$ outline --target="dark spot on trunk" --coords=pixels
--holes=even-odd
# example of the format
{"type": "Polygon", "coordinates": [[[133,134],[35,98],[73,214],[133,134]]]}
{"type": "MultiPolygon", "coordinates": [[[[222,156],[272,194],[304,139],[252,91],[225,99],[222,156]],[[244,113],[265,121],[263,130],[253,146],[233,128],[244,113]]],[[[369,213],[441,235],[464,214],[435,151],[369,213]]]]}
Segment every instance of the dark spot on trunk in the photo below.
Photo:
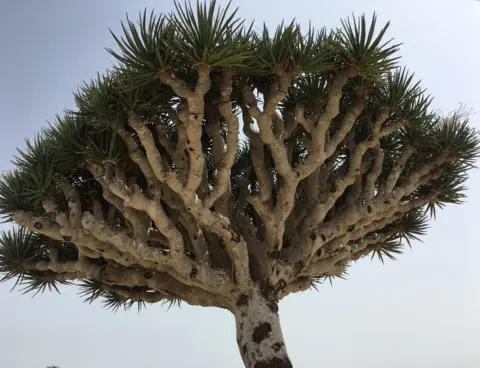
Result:
{"type": "Polygon", "coordinates": [[[257,326],[254,330],[252,336],[253,341],[257,344],[259,344],[264,340],[268,338],[272,329],[270,324],[266,322],[264,322],[257,326]]]}
{"type": "Polygon", "coordinates": [[[153,277],[153,273],[151,272],[146,272],[144,275],[145,278],[147,279],[151,279],[153,277]]]}
{"type": "Polygon", "coordinates": [[[326,238],[323,234],[320,234],[320,236],[323,242],[325,242],[326,238]]]}
{"type": "Polygon", "coordinates": [[[248,304],[249,299],[247,295],[246,294],[242,294],[237,300],[236,304],[238,307],[243,306],[247,304],[248,304]]]}
{"type": "Polygon", "coordinates": [[[280,279],[277,284],[276,287],[277,292],[278,290],[283,289],[286,287],[286,281],[284,279],[280,279]]]}
{"type": "Polygon", "coordinates": [[[309,238],[313,241],[315,241],[317,237],[316,233],[314,232],[316,231],[312,231],[309,236],[309,238]]]}
{"type": "Polygon", "coordinates": [[[186,143],[189,145],[190,144],[190,140],[187,139],[186,143]]]}
{"type": "Polygon", "coordinates": [[[370,213],[372,212],[372,208],[369,204],[367,207],[367,212],[370,213]]]}
{"type": "Polygon", "coordinates": [[[277,239],[274,244],[274,248],[275,250],[279,250],[280,249],[280,245],[277,239]]]}
{"type": "Polygon", "coordinates": [[[322,249],[320,249],[316,251],[316,255],[319,257],[320,257],[322,253],[322,249]]]}
{"type": "Polygon", "coordinates": [[[187,149],[191,152],[192,152],[195,150],[191,147],[190,147],[187,149]]]}
{"type": "Polygon", "coordinates": [[[274,352],[278,352],[283,348],[284,344],[281,342],[277,342],[272,345],[272,349],[274,352]]]}
{"type": "Polygon", "coordinates": [[[225,229],[229,231],[231,235],[231,239],[236,242],[240,242],[240,236],[238,232],[230,226],[225,229]]]}
{"type": "Polygon", "coordinates": [[[63,236],[63,240],[66,242],[70,242],[72,239],[72,237],[70,236],[63,236]]]}
{"type": "Polygon", "coordinates": [[[242,352],[242,356],[245,356],[247,353],[247,346],[245,343],[244,346],[243,344],[241,348],[242,352]]]}
{"type": "Polygon", "coordinates": [[[354,230],[355,226],[356,225],[350,225],[348,228],[348,232],[352,232],[354,230]]]}
{"type": "Polygon", "coordinates": [[[385,199],[384,204],[386,204],[387,205],[391,203],[390,201],[386,200],[385,199]]]}
{"type": "Polygon", "coordinates": [[[278,313],[279,308],[277,303],[275,302],[272,302],[268,303],[268,306],[272,313],[278,313]]]}
{"type": "Polygon", "coordinates": [[[212,212],[215,211],[215,206],[213,205],[208,209],[212,212]]]}
{"type": "Polygon", "coordinates": [[[260,362],[255,363],[254,368],[293,368],[293,366],[289,359],[287,358],[279,359],[281,358],[275,358],[270,361],[266,361],[260,362]]]}
{"type": "Polygon", "coordinates": [[[280,251],[276,250],[274,251],[273,251],[269,253],[269,257],[272,259],[276,259],[276,260],[280,258],[280,251]]]}
{"type": "Polygon", "coordinates": [[[43,225],[39,222],[35,222],[34,225],[35,229],[39,229],[39,230],[43,228],[43,225]]]}
{"type": "Polygon", "coordinates": [[[371,142],[373,140],[373,136],[371,135],[369,135],[367,139],[368,142],[371,142]]]}
{"type": "Polygon", "coordinates": [[[189,276],[190,276],[191,279],[197,278],[196,277],[198,273],[198,269],[194,267],[193,267],[191,271],[189,276]]]}
{"type": "Polygon", "coordinates": [[[260,289],[263,296],[264,297],[269,300],[270,300],[272,295],[275,293],[275,289],[273,287],[269,282],[264,279],[261,279],[259,283],[260,289]]]}
{"type": "Polygon", "coordinates": [[[245,318],[247,317],[247,313],[246,312],[242,312],[241,315],[244,319],[245,318]]]}
{"type": "Polygon", "coordinates": [[[194,236],[193,238],[194,240],[198,240],[198,236],[194,236]]]}
{"type": "Polygon", "coordinates": [[[299,273],[303,270],[304,264],[304,262],[302,261],[298,261],[294,263],[294,271],[297,275],[299,273]]]}

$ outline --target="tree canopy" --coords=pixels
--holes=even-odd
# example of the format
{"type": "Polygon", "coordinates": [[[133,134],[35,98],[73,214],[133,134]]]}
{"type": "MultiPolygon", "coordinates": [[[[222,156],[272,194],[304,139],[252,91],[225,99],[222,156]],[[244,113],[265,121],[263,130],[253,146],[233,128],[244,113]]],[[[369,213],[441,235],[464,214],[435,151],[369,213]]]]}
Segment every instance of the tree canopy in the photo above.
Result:
{"type": "Polygon", "coordinates": [[[343,20],[339,28],[331,30],[283,22],[274,30],[245,22],[230,6],[220,7],[214,2],[178,5],[173,13],[157,15],[146,11],[122,23],[123,35],[112,34],[118,47],[108,50],[117,61],[116,66],[82,85],[75,94],[76,108],[57,116],[14,156],[14,169],[0,179],[0,215],[19,226],[2,234],[0,241],[0,271],[3,281],[13,279],[28,292],[40,292],[73,282],[80,286],[80,295],[89,302],[101,297],[105,306],[114,310],[158,302],[222,307],[234,311],[256,287],[272,304],[290,293],[306,290],[325,280],[343,276],[349,264],[368,255],[394,259],[406,245],[423,237],[438,208],[464,201],[468,173],[479,156],[479,139],[464,108],[444,116],[430,109],[432,99],[410,71],[399,65],[399,45],[386,38],[387,24],[379,28],[375,14],[369,21],[364,15],[343,20]]]}

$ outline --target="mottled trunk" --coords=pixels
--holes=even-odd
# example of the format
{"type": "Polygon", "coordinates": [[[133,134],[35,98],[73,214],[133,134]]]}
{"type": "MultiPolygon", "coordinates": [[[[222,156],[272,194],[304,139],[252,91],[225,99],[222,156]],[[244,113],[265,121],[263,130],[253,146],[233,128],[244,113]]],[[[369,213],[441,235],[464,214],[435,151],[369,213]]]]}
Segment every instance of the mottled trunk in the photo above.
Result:
{"type": "Polygon", "coordinates": [[[288,356],[281,329],[278,313],[278,307],[276,301],[271,301],[266,298],[259,289],[254,288],[249,295],[243,295],[238,299],[236,308],[234,314],[236,319],[237,337],[237,341],[242,358],[247,368],[291,368],[293,367],[288,356]]]}

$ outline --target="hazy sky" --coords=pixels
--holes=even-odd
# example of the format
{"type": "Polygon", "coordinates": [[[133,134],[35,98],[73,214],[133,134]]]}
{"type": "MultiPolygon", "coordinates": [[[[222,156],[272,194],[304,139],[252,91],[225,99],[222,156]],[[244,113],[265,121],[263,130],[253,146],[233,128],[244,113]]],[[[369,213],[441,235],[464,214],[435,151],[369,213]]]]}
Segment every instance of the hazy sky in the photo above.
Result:
{"type": "MultiPolygon", "coordinates": [[[[279,307],[289,353],[296,367],[360,368],[409,367],[480,367],[480,318],[478,222],[480,171],[475,171],[471,177],[468,203],[441,211],[423,244],[418,242],[395,263],[363,260],[351,268],[348,280],[321,287],[319,292],[312,291],[288,297],[279,307]]],[[[138,315],[135,311],[112,313],[101,308],[99,303],[83,304],[73,287],[62,289],[62,295],[47,293],[32,299],[17,292],[9,293],[12,283],[0,285],[0,367],[33,368],[56,364],[62,368],[242,367],[236,344],[233,317],[224,310],[184,307],[167,311],[166,307],[154,305],[138,315]]],[[[10,160],[17,146],[22,146],[24,137],[30,136],[55,115],[73,104],[72,93],[80,83],[108,67],[113,60],[103,47],[115,46],[107,28],[117,29],[126,12],[133,16],[145,7],[167,13],[173,6],[172,0],[76,0],[2,0],[0,8],[0,171],[11,169],[10,160]]],[[[338,26],[340,18],[355,14],[378,12],[380,22],[392,21],[390,35],[404,43],[402,49],[403,63],[413,70],[435,97],[434,108],[447,112],[464,103],[476,112],[480,112],[480,53],[478,43],[480,32],[480,2],[469,0],[407,0],[394,2],[357,0],[326,1],[322,0],[233,0],[234,5],[240,5],[240,14],[250,20],[265,21],[272,27],[284,18],[289,20],[293,17],[305,25],[310,18],[315,26],[338,26]]],[[[473,115],[473,123],[478,127],[480,117],[473,115]]]]}

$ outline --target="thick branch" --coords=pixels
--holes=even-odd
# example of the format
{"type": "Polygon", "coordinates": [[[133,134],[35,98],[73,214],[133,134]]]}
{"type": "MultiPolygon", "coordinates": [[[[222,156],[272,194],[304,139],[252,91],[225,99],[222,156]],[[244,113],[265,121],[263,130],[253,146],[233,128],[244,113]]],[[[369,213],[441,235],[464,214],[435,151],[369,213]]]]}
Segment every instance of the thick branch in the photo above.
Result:
{"type": "Polygon", "coordinates": [[[179,111],[179,117],[186,125],[187,145],[190,161],[190,166],[186,189],[188,195],[193,196],[199,188],[202,181],[202,176],[204,168],[205,160],[201,142],[203,118],[204,118],[204,96],[211,86],[210,73],[210,67],[203,65],[197,66],[198,78],[194,91],[186,88],[181,81],[172,74],[161,72],[159,75],[160,80],[171,87],[179,96],[187,100],[188,108],[188,112],[179,111]]]}
{"type": "Polygon", "coordinates": [[[157,180],[157,179],[145,155],[139,148],[132,135],[125,130],[122,126],[116,128],[116,133],[120,136],[127,147],[129,153],[130,159],[138,165],[146,179],[149,185],[153,185],[157,180]]]}
{"type": "Polygon", "coordinates": [[[76,190],[63,178],[57,175],[56,179],[56,183],[60,189],[63,193],[67,201],[70,212],[69,217],[69,221],[72,226],[81,226],[82,209],[81,204],[80,197],[76,190]]]}
{"type": "Polygon", "coordinates": [[[386,194],[391,193],[401,175],[404,170],[408,160],[412,155],[415,151],[414,147],[410,145],[406,145],[403,150],[401,155],[398,160],[390,171],[384,185],[380,189],[381,193],[386,194]]]}
{"type": "Polygon", "coordinates": [[[289,294],[306,291],[312,288],[313,286],[312,279],[309,277],[299,277],[299,278],[293,281],[286,285],[286,287],[280,291],[278,296],[279,300],[280,300],[289,295],[289,294]]]}
{"type": "Polygon", "coordinates": [[[239,123],[238,119],[234,114],[232,110],[232,104],[230,100],[230,96],[232,91],[232,80],[233,72],[225,71],[220,86],[220,90],[221,100],[219,104],[219,110],[222,115],[226,119],[228,132],[227,131],[226,151],[224,156],[220,158],[220,164],[217,171],[216,184],[206,200],[205,207],[209,208],[221,197],[229,190],[230,173],[234,163],[238,147],[238,143],[239,123]]]}
{"type": "Polygon", "coordinates": [[[153,273],[137,268],[131,268],[109,265],[100,265],[85,261],[78,261],[62,263],[42,262],[28,262],[23,265],[26,270],[52,271],[58,274],[58,279],[65,280],[65,273],[70,280],[77,279],[91,278],[107,282],[111,285],[118,285],[132,287],[138,286],[151,288],[160,292],[165,291],[170,294],[177,296],[184,300],[191,305],[206,306],[227,307],[227,300],[204,290],[183,284],[169,276],[162,273],[153,273]]]}
{"type": "Polygon", "coordinates": [[[350,249],[346,248],[340,250],[328,257],[319,260],[308,267],[305,273],[307,275],[320,275],[329,274],[334,266],[340,261],[349,259],[350,253],[350,249]]]}
{"type": "MultiPolygon", "coordinates": [[[[132,127],[137,133],[141,142],[145,149],[148,161],[149,162],[154,174],[159,181],[166,182],[176,193],[183,185],[172,171],[167,171],[164,165],[162,157],[156,146],[152,132],[144,124],[140,116],[139,116],[134,113],[130,113],[129,122],[132,127]]],[[[149,167],[144,164],[141,166],[142,172],[145,168],[149,175],[149,167]]]]}
{"type": "MultiPolygon", "coordinates": [[[[309,154],[303,165],[299,166],[296,170],[296,174],[301,180],[308,176],[330,156],[325,154],[326,133],[330,126],[331,121],[338,115],[340,108],[340,101],[342,94],[342,90],[347,83],[348,79],[356,75],[356,72],[352,70],[346,70],[341,72],[340,72],[334,77],[328,96],[327,104],[323,113],[320,117],[315,127],[311,133],[312,139],[312,146],[313,150],[309,154]]],[[[354,121],[361,111],[358,111],[355,106],[348,115],[349,121],[354,121]]],[[[329,155],[333,154],[334,151],[329,155]]]]}

